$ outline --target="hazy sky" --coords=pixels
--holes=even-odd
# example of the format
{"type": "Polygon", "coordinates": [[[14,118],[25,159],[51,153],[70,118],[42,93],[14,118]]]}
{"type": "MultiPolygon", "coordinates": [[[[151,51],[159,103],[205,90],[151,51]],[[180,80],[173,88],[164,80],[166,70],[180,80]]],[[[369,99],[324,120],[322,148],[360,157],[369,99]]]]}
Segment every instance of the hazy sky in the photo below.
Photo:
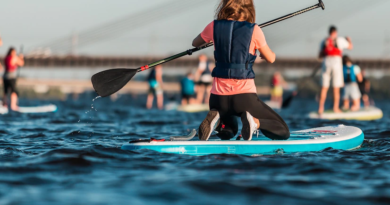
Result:
{"type": "MultiPolygon", "coordinates": [[[[18,48],[23,44],[27,50],[47,44],[51,42],[65,37],[71,39],[71,33],[80,33],[91,28],[98,27],[136,13],[144,13],[139,16],[128,20],[128,25],[111,31],[102,39],[96,39],[88,46],[77,48],[76,53],[91,55],[167,55],[177,53],[189,49],[193,38],[202,31],[207,24],[213,20],[214,11],[219,0],[182,0],[180,1],[198,2],[180,11],[172,9],[171,13],[159,16],[147,10],[152,8],[161,7],[174,0],[54,0],[15,0],[11,1],[2,1],[0,9],[0,33],[5,44],[0,49],[0,54],[4,54],[9,46],[12,45],[18,48]],[[139,22],[142,26],[138,25],[134,26],[134,22],[139,22]]],[[[327,8],[324,12],[319,9],[264,29],[268,43],[278,56],[290,57],[315,57],[321,40],[326,36],[329,25],[334,24],[339,27],[340,35],[344,36],[350,35],[355,44],[355,50],[349,53],[355,57],[379,58],[390,57],[390,29],[388,21],[390,17],[388,10],[390,6],[390,1],[386,0],[324,0],[327,8]]],[[[315,4],[318,0],[255,0],[257,15],[257,22],[261,23],[315,4]]],[[[205,51],[212,54],[212,48],[205,51]]],[[[63,52],[69,52],[66,48],[63,52]]]]}

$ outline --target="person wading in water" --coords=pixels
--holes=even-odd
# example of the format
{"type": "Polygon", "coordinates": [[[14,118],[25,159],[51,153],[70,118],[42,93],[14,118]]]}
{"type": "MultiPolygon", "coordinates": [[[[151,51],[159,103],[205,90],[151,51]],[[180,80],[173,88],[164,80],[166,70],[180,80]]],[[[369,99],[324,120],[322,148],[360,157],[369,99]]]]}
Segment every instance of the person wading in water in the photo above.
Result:
{"type": "Polygon", "coordinates": [[[162,66],[160,65],[153,69],[152,69],[147,78],[147,79],[149,86],[149,92],[147,98],[147,103],[146,105],[147,109],[151,109],[153,106],[154,96],[156,96],[157,100],[157,105],[158,109],[162,110],[163,108],[163,91],[162,87],[163,85],[163,81],[162,74],[163,76],[162,66]]]}
{"type": "Polygon", "coordinates": [[[224,140],[228,140],[234,137],[238,132],[238,126],[237,117],[240,117],[243,125],[241,133],[244,140],[251,140],[253,134],[256,130],[260,129],[264,135],[273,140],[285,140],[289,138],[290,134],[288,127],[282,118],[258,98],[254,79],[255,74],[252,68],[257,56],[255,52],[260,51],[260,56],[270,63],[274,62],[276,57],[267,44],[263,33],[259,26],[255,24],[255,9],[253,0],[221,0],[216,15],[216,19],[207,25],[203,32],[193,40],[193,46],[198,47],[210,42],[214,42],[215,50],[214,54],[216,65],[212,72],[213,79],[210,100],[209,104],[210,110],[205,119],[200,125],[198,133],[200,140],[208,140],[215,127],[218,126],[219,132],[218,136],[224,140]]]}

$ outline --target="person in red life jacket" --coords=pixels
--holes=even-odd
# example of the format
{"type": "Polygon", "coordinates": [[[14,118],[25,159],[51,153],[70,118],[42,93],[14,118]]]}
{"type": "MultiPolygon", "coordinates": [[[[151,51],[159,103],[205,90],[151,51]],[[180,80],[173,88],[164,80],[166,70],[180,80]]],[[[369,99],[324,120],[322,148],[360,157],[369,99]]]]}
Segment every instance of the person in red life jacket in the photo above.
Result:
{"type": "MultiPolygon", "coordinates": [[[[3,43],[2,40],[1,35],[0,37],[0,47],[1,47],[3,43]]],[[[3,70],[2,64],[0,62],[0,70],[3,70]]]]}
{"type": "Polygon", "coordinates": [[[345,84],[344,89],[344,93],[343,98],[344,102],[343,109],[345,110],[349,110],[353,111],[357,111],[360,109],[360,105],[361,93],[359,89],[358,83],[363,81],[363,77],[361,72],[361,68],[357,65],[353,64],[351,59],[350,58],[350,57],[345,55],[343,58],[343,66],[344,82],[345,84]],[[352,101],[352,105],[350,109],[350,106],[350,98],[352,101]]]}
{"type": "Polygon", "coordinates": [[[237,117],[240,117],[242,122],[242,129],[241,133],[244,140],[251,140],[254,132],[260,129],[265,136],[274,140],[285,140],[289,138],[290,134],[289,128],[281,117],[268,106],[258,98],[254,79],[255,74],[252,68],[257,56],[256,52],[260,51],[260,56],[270,63],[274,62],[276,57],[275,53],[270,49],[265,39],[264,34],[259,26],[255,22],[255,9],[253,0],[221,0],[216,15],[216,19],[207,25],[203,32],[194,39],[193,46],[198,47],[213,41],[215,50],[214,54],[216,65],[212,73],[213,80],[209,105],[210,110],[203,122],[200,124],[198,134],[200,140],[208,140],[214,129],[220,127],[226,130],[231,130],[226,134],[220,134],[228,132],[219,132],[217,136],[224,140],[228,140],[234,137],[238,132],[238,126],[237,117]]]}
{"type": "Polygon", "coordinates": [[[8,106],[7,103],[8,94],[10,94],[10,108],[15,111],[19,110],[18,109],[17,102],[18,104],[18,92],[16,88],[17,72],[18,67],[23,66],[24,66],[24,58],[22,54],[18,56],[15,49],[11,47],[8,52],[4,60],[5,71],[3,77],[4,96],[3,97],[3,106],[8,106]]]}
{"type": "Polygon", "coordinates": [[[212,66],[208,59],[206,55],[203,54],[199,56],[199,65],[195,75],[195,80],[197,83],[197,99],[198,103],[202,104],[203,102],[207,104],[208,102],[209,104],[209,99],[212,81],[212,74],[211,76],[212,70],[212,66]]]}
{"type": "Polygon", "coordinates": [[[342,112],[339,107],[340,95],[340,88],[344,86],[343,74],[342,55],[342,51],[345,49],[353,50],[353,45],[351,39],[349,38],[338,37],[337,29],[335,26],[331,26],[329,30],[329,37],[325,39],[322,43],[319,57],[324,59],[322,67],[322,87],[320,95],[319,106],[318,112],[320,115],[324,112],[324,108],[328,90],[329,90],[331,78],[332,78],[333,82],[334,103],[333,107],[333,111],[336,113],[342,112]]]}
{"type": "Polygon", "coordinates": [[[156,96],[157,100],[157,105],[158,109],[162,110],[163,108],[163,79],[162,75],[163,75],[162,67],[163,66],[159,65],[157,66],[151,70],[147,78],[147,80],[149,84],[149,92],[147,98],[147,103],[146,105],[147,109],[151,109],[153,106],[154,96],[156,96]]]}
{"type": "Polygon", "coordinates": [[[276,102],[281,105],[282,105],[283,99],[283,90],[286,86],[287,88],[287,84],[283,77],[279,71],[276,71],[272,77],[271,90],[270,95],[271,93],[271,100],[272,102],[276,102]]]}

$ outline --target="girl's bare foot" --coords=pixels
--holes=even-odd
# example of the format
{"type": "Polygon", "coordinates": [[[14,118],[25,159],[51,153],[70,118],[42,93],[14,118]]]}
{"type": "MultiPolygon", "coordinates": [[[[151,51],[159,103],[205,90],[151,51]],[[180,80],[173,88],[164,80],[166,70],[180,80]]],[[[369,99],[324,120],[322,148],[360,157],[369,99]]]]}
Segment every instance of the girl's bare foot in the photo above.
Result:
{"type": "Polygon", "coordinates": [[[11,105],[10,109],[11,107],[11,110],[16,111],[20,110],[18,109],[20,108],[16,105],[11,105]]]}
{"type": "Polygon", "coordinates": [[[351,106],[351,111],[357,111],[361,108],[360,107],[354,106],[352,108],[351,106]]]}
{"type": "Polygon", "coordinates": [[[334,109],[334,113],[342,113],[342,111],[338,108],[336,109],[334,109]]]}
{"type": "Polygon", "coordinates": [[[318,113],[320,116],[323,114],[324,110],[324,108],[319,108],[318,113]]]}

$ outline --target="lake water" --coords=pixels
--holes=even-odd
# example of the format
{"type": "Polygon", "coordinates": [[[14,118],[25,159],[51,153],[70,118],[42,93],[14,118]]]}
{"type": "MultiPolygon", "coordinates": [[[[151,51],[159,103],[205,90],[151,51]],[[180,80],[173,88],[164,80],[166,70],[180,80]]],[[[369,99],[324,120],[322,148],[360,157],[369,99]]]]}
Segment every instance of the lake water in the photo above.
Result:
{"type": "Polygon", "coordinates": [[[360,127],[365,134],[366,138],[361,149],[354,151],[345,151],[330,149],[317,152],[282,154],[262,156],[220,155],[196,156],[165,154],[148,151],[131,152],[120,150],[121,145],[133,139],[146,138],[168,138],[172,135],[183,135],[199,125],[207,113],[190,114],[173,111],[145,110],[144,105],[145,95],[134,98],[130,96],[121,96],[114,103],[108,98],[92,100],[96,96],[92,93],[63,101],[22,100],[20,105],[32,105],[54,103],[59,107],[58,113],[26,115],[16,113],[0,116],[0,204],[37,204],[41,205],[52,204],[233,204],[287,204],[291,205],[316,204],[390,204],[390,119],[388,115],[390,107],[387,101],[376,101],[377,105],[383,109],[385,115],[383,119],[369,122],[308,120],[303,117],[310,111],[316,109],[315,101],[311,99],[296,99],[289,108],[280,113],[292,131],[314,127],[343,124],[360,127]]]}

